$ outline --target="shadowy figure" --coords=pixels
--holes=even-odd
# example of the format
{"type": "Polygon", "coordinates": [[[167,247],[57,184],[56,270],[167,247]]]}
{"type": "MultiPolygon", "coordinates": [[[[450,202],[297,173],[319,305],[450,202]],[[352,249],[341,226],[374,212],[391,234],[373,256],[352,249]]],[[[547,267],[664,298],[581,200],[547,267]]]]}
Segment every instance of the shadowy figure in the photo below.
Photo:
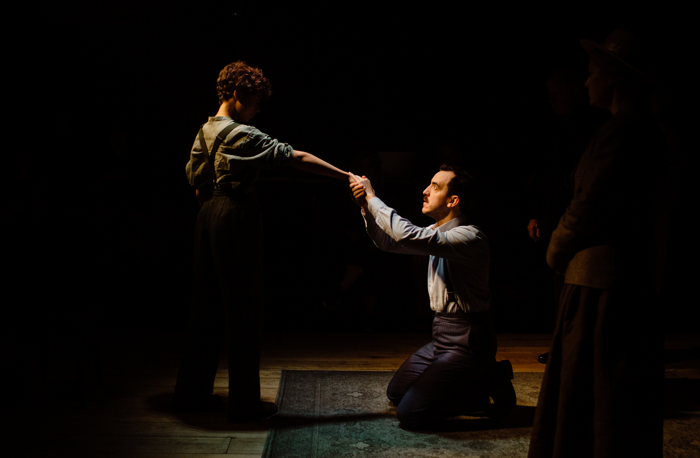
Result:
{"type": "Polygon", "coordinates": [[[487,410],[495,418],[500,419],[512,411],[516,401],[512,383],[513,373],[510,361],[495,362],[497,343],[489,312],[490,300],[488,273],[490,254],[488,239],[478,228],[468,223],[468,211],[473,200],[475,184],[470,174],[451,166],[442,166],[423,193],[423,213],[437,221],[433,226],[423,228],[414,225],[378,198],[369,179],[354,176],[356,183],[350,186],[362,209],[368,234],[379,248],[388,252],[413,255],[429,255],[428,288],[431,309],[435,312],[432,334],[433,340],[417,351],[402,364],[387,388],[387,396],[397,407],[397,418],[407,429],[424,429],[443,419],[487,410]],[[489,397],[494,398],[494,405],[490,405],[489,397]]]}
{"type": "MultiPolygon", "coordinates": [[[[529,222],[527,228],[529,237],[537,243],[537,253],[544,262],[552,231],[565,211],[573,195],[572,175],[575,167],[595,129],[609,118],[609,112],[592,106],[588,102],[588,96],[584,83],[587,77],[584,66],[579,70],[575,63],[559,66],[550,74],[546,82],[549,96],[548,101],[556,116],[546,132],[543,157],[530,177],[526,186],[529,222]]],[[[551,295],[546,296],[549,300],[551,316],[542,319],[552,324],[563,285],[563,276],[550,270],[546,275],[551,275],[551,295]]],[[[537,359],[542,363],[546,363],[547,352],[537,359]]]]}
{"type": "Polygon", "coordinates": [[[546,134],[547,143],[544,147],[545,153],[527,183],[529,220],[528,227],[528,235],[535,241],[542,240],[546,246],[553,230],[566,209],[573,196],[573,188],[572,175],[577,163],[596,129],[610,118],[609,112],[591,106],[588,102],[588,95],[584,85],[587,75],[581,76],[577,69],[570,64],[559,68],[550,74],[547,80],[549,103],[553,111],[557,115],[546,134]]]}
{"type": "Polygon", "coordinates": [[[609,110],[612,116],[593,136],[574,173],[574,195],[551,238],[547,254],[548,265],[565,278],[554,335],[540,393],[528,457],[577,457],[662,456],[662,435],[663,331],[658,323],[656,247],[660,238],[657,221],[661,212],[659,197],[665,174],[664,137],[649,107],[654,85],[650,78],[650,44],[628,31],[619,29],[612,32],[600,45],[588,40],[580,40],[589,56],[589,77],[586,83],[591,105],[609,110]]]}
{"type": "MultiPolygon", "coordinates": [[[[326,286],[320,297],[321,304],[339,316],[346,326],[358,326],[362,330],[372,330],[378,328],[380,297],[387,295],[393,286],[384,273],[391,270],[392,262],[388,255],[376,247],[364,234],[364,225],[355,218],[345,218],[339,215],[344,221],[339,227],[345,227],[341,245],[342,249],[340,254],[343,258],[342,267],[342,275],[337,283],[333,282],[326,286]]],[[[379,189],[386,190],[383,179],[381,159],[377,153],[372,151],[360,151],[354,155],[350,168],[360,175],[371,177],[379,189]]]]}
{"type": "Polygon", "coordinates": [[[221,71],[217,80],[217,90],[220,106],[216,115],[203,124],[194,142],[186,169],[188,178],[201,205],[196,224],[195,235],[193,297],[184,356],[178,374],[173,403],[176,412],[223,410],[223,402],[218,396],[212,395],[223,335],[221,327],[225,327],[228,350],[229,392],[228,422],[242,422],[260,420],[278,412],[274,403],[261,401],[259,371],[263,318],[264,294],[262,232],[260,210],[254,190],[259,170],[288,166],[350,182],[350,175],[306,152],[298,151],[246,124],[260,109],[260,102],[271,94],[270,84],[260,70],[239,61],[229,64],[221,71]]]}

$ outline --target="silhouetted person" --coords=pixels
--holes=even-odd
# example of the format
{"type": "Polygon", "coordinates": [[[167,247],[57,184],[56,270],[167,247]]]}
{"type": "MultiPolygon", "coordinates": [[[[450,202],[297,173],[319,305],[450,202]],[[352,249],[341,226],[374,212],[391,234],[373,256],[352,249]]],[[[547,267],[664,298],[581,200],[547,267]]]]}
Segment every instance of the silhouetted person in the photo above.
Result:
{"type": "MultiPolygon", "coordinates": [[[[539,244],[543,261],[552,232],[573,197],[573,171],[587,144],[596,128],[609,118],[609,111],[590,106],[584,82],[587,76],[585,71],[579,72],[573,63],[558,68],[547,77],[548,101],[556,117],[546,134],[544,149],[545,153],[528,182],[527,189],[529,222],[527,228],[530,238],[539,244]]],[[[551,300],[551,315],[556,315],[557,304],[563,287],[563,275],[552,272],[552,294],[546,297],[551,300]]],[[[546,363],[547,352],[537,359],[542,363],[546,363]]]]}
{"type": "Polygon", "coordinates": [[[658,322],[661,314],[656,300],[655,235],[658,190],[663,178],[663,136],[648,106],[652,85],[647,76],[648,48],[638,38],[624,30],[615,30],[599,45],[587,40],[580,40],[589,55],[589,77],[586,83],[591,105],[608,109],[613,117],[594,134],[574,173],[574,196],[552,235],[546,261],[556,271],[566,275],[552,345],[540,392],[528,457],[579,457],[662,456],[662,433],[663,331],[658,322]]]}
{"type": "Polygon", "coordinates": [[[222,321],[226,331],[228,354],[229,390],[228,422],[241,422],[265,419],[278,411],[275,403],[261,401],[259,371],[263,317],[263,254],[260,210],[254,191],[259,170],[287,166],[343,180],[349,180],[349,174],[306,152],[298,151],[246,124],[260,109],[260,101],[271,94],[270,84],[259,69],[251,67],[242,62],[234,62],[224,67],[216,81],[220,106],[216,115],[203,124],[194,142],[186,169],[188,178],[202,207],[197,218],[195,233],[193,300],[184,357],[178,374],[173,405],[177,412],[219,410],[223,408],[222,399],[212,394],[222,340],[222,321]]]}
{"type": "Polygon", "coordinates": [[[490,256],[489,240],[477,227],[469,224],[467,211],[474,196],[474,182],[470,174],[453,167],[443,165],[423,193],[423,213],[437,221],[434,225],[423,228],[414,225],[377,197],[369,179],[353,176],[356,182],[350,187],[361,206],[368,234],[379,248],[390,253],[429,255],[428,288],[431,309],[435,312],[432,335],[433,340],[417,351],[402,364],[387,388],[387,397],[397,408],[397,418],[408,429],[429,429],[438,420],[491,409],[489,397],[494,399],[492,414],[498,419],[511,411],[517,401],[511,381],[513,375],[510,361],[496,362],[497,340],[490,318],[490,293],[488,280],[490,256]]]}
{"type": "Polygon", "coordinates": [[[575,168],[592,135],[599,126],[609,119],[609,113],[590,105],[584,84],[586,77],[581,78],[576,70],[570,66],[559,67],[548,77],[547,82],[550,106],[557,116],[553,124],[546,134],[548,143],[545,147],[545,154],[528,182],[528,210],[530,218],[528,225],[528,234],[535,241],[543,240],[546,245],[553,230],[573,197],[573,187],[572,176],[575,168]]]}

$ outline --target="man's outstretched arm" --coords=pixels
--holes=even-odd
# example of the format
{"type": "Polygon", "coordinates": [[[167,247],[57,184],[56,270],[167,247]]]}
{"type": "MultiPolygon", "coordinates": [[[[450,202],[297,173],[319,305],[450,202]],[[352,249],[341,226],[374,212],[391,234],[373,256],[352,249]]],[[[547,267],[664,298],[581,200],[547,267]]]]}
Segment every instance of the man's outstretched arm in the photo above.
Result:
{"type": "Polygon", "coordinates": [[[455,228],[447,232],[443,232],[433,227],[419,227],[397,214],[395,210],[382,202],[376,195],[367,177],[351,176],[356,181],[350,185],[354,195],[363,208],[368,233],[378,247],[382,250],[405,254],[432,255],[454,260],[465,260],[472,256],[474,248],[481,245],[485,242],[479,232],[463,227],[455,228]]]}
{"type": "Polygon", "coordinates": [[[365,176],[360,177],[351,173],[351,177],[354,181],[350,185],[354,198],[362,210],[362,213],[365,223],[366,230],[368,234],[378,248],[384,251],[396,253],[407,254],[397,243],[377,226],[373,216],[368,208],[368,202],[376,196],[370,182],[365,176]],[[369,197],[367,191],[369,188],[369,197]]]}
{"type": "Polygon", "coordinates": [[[360,177],[351,173],[350,174],[354,181],[350,186],[354,196],[358,203],[364,209],[362,210],[367,210],[368,201],[377,196],[376,195],[369,179],[365,176],[360,177]]]}

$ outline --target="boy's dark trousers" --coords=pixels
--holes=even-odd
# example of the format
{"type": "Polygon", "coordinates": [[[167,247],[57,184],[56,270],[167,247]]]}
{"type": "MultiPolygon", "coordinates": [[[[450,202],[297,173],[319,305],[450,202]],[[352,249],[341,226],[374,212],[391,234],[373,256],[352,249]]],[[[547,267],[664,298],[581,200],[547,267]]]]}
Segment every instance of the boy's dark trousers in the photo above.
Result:
{"type": "Polygon", "coordinates": [[[259,206],[253,193],[246,194],[216,189],[212,198],[202,206],[196,221],[194,255],[194,275],[191,313],[185,342],[184,355],[178,374],[175,390],[176,399],[205,397],[212,393],[224,335],[227,339],[229,384],[229,411],[251,409],[260,402],[259,367],[264,305],[262,227],[259,206]]]}

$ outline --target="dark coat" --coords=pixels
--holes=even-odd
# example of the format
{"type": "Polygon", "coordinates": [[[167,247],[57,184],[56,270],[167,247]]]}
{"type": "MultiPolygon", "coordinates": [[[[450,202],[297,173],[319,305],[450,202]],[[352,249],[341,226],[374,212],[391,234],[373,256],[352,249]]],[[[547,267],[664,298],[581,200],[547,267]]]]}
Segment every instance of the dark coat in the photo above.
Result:
{"type": "Polygon", "coordinates": [[[607,290],[614,289],[624,283],[648,282],[653,285],[656,273],[656,256],[658,240],[655,230],[660,209],[659,189],[663,182],[664,172],[664,141],[659,127],[647,111],[628,106],[622,108],[606,123],[597,130],[581,158],[574,174],[574,196],[552,235],[547,254],[547,263],[556,271],[565,273],[565,283],[607,290]]]}

